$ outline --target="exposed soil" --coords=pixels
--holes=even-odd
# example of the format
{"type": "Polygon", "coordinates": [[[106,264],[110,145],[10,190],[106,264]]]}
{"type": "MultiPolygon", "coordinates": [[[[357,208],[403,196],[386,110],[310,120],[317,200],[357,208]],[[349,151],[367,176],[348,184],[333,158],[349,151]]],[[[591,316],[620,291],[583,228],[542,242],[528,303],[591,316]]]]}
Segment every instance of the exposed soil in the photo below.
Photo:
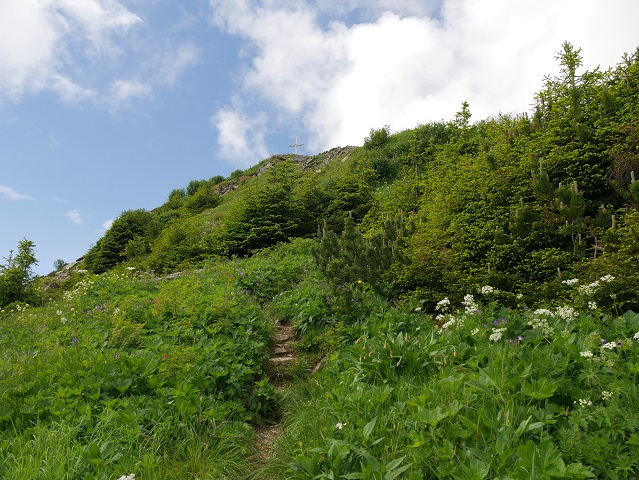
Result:
{"type": "MultiPolygon", "coordinates": [[[[273,385],[280,391],[286,388],[290,379],[290,375],[288,373],[297,360],[295,353],[295,345],[297,342],[293,328],[289,325],[277,321],[275,325],[277,330],[274,338],[275,342],[271,348],[267,372],[273,385]]],[[[281,427],[279,423],[266,424],[256,427],[256,448],[258,456],[257,461],[264,464],[271,456],[274,445],[281,433],[281,427]]]]}

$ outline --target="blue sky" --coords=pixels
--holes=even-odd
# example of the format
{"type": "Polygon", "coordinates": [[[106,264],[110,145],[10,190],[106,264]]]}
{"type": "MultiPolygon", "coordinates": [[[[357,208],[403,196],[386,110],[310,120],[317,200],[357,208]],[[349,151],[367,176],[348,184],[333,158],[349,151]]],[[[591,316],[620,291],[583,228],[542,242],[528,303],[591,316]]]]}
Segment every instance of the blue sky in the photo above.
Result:
{"type": "Polygon", "coordinates": [[[545,76],[558,73],[555,56],[566,39],[582,50],[585,68],[612,67],[639,45],[637,0],[379,0],[234,0],[191,0],[185,3],[168,0],[0,0],[0,256],[6,257],[23,237],[35,242],[39,275],[51,272],[55,259],[74,261],[104,234],[110,222],[126,209],[159,207],[174,188],[183,188],[193,179],[206,179],[254,164],[272,154],[289,152],[295,136],[304,144],[299,153],[314,154],[336,146],[360,145],[370,129],[389,125],[394,132],[432,121],[452,119],[464,100],[469,102],[474,121],[501,113],[527,112],[545,76]]]}

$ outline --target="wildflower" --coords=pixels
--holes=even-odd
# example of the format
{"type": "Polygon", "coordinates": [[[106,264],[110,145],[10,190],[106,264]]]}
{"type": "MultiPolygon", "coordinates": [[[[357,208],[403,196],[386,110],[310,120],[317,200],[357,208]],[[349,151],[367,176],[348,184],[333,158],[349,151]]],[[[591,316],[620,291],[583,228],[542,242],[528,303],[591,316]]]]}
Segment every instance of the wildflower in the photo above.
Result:
{"type": "Polygon", "coordinates": [[[494,320],[493,324],[495,325],[499,325],[499,321],[498,320],[494,320]]]}
{"type": "Polygon", "coordinates": [[[447,297],[442,300],[439,301],[436,305],[435,309],[439,311],[443,311],[443,312],[447,311],[450,305],[450,301],[447,297]]]}
{"type": "Polygon", "coordinates": [[[601,277],[600,280],[601,282],[608,283],[612,282],[616,277],[612,276],[614,275],[607,274],[607,275],[601,277]]]}
{"type": "Polygon", "coordinates": [[[126,267],[128,269],[126,270],[132,271],[136,270],[136,268],[132,266],[126,267]]]}
{"type": "Polygon", "coordinates": [[[614,392],[610,391],[602,391],[601,394],[602,394],[602,398],[607,401],[608,400],[614,396],[614,392]]]}
{"type": "Polygon", "coordinates": [[[418,307],[413,310],[416,312],[420,312],[422,309],[422,307],[418,307]]]}
{"type": "Polygon", "coordinates": [[[578,399],[578,401],[574,401],[574,404],[578,404],[579,407],[583,407],[592,406],[592,401],[589,400],[591,399],[578,399]]]}
{"type": "Polygon", "coordinates": [[[78,343],[78,338],[75,338],[75,336],[72,340],[72,344],[75,345],[79,344],[78,343]]]}
{"type": "Polygon", "coordinates": [[[455,318],[451,316],[449,321],[443,324],[441,328],[444,330],[448,329],[456,323],[456,319],[455,318]]]}
{"type": "Polygon", "coordinates": [[[135,475],[136,474],[132,473],[128,475],[125,474],[118,478],[118,480],[135,480],[135,475]]]}
{"type": "Polygon", "coordinates": [[[618,345],[613,342],[607,342],[609,343],[605,343],[600,347],[603,349],[607,349],[611,350],[615,348],[618,345]]]}
{"type": "Polygon", "coordinates": [[[496,291],[493,286],[488,285],[486,285],[481,287],[480,292],[481,294],[486,295],[496,293],[496,291]]]}
{"type": "Polygon", "coordinates": [[[555,311],[555,315],[559,318],[567,322],[570,322],[574,320],[578,317],[578,312],[574,308],[566,306],[561,306],[563,307],[558,307],[555,311]]]}
{"type": "Polygon", "coordinates": [[[479,328],[475,328],[471,331],[471,335],[475,335],[479,332],[479,328]]]}
{"type": "Polygon", "coordinates": [[[593,353],[589,350],[584,351],[580,352],[580,356],[584,357],[585,358],[589,358],[593,357],[593,353]]]}
{"type": "Polygon", "coordinates": [[[336,429],[340,430],[344,429],[342,428],[347,424],[340,422],[338,422],[335,426],[336,429]]]}
{"type": "Polygon", "coordinates": [[[597,305],[596,302],[593,301],[589,301],[588,304],[588,308],[592,310],[596,310],[597,309],[597,305]]]}
{"type": "Polygon", "coordinates": [[[573,279],[569,279],[562,281],[562,285],[563,284],[570,286],[571,286],[578,283],[580,281],[576,278],[571,278],[573,279]]]}
{"type": "Polygon", "coordinates": [[[638,341],[639,341],[639,330],[638,332],[634,334],[633,338],[638,341]]]}
{"type": "Polygon", "coordinates": [[[61,316],[63,312],[61,310],[57,310],[56,313],[58,316],[61,316]]]}
{"type": "Polygon", "coordinates": [[[583,295],[589,296],[594,294],[597,290],[600,284],[599,281],[596,281],[592,283],[587,285],[582,285],[578,287],[578,292],[583,295]]]}
{"type": "Polygon", "coordinates": [[[470,294],[467,294],[462,302],[462,304],[465,308],[465,312],[468,314],[477,313],[478,309],[478,305],[476,303],[474,299],[474,296],[470,294]]]}
{"type": "Polygon", "coordinates": [[[494,328],[492,329],[493,333],[489,336],[489,340],[495,342],[500,340],[502,336],[504,331],[506,331],[506,328],[494,328]]]}

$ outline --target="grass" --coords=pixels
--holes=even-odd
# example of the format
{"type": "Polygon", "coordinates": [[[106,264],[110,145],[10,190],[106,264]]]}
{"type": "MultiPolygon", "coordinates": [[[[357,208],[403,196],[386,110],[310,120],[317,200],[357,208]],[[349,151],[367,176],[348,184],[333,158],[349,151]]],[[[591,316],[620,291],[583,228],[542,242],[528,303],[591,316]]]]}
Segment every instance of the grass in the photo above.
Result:
{"type": "MultiPolygon", "coordinates": [[[[610,315],[587,308],[590,299],[579,297],[579,289],[566,290],[573,303],[539,308],[500,304],[500,294],[487,291],[457,307],[441,302],[439,320],[421,311],[419,299],[391,302],[364,288],[351,318],[342,315],[309,255],[310,241],[302,240],[267,250],[247,259],[209,261],[203,269],[166,282],[128,269],[97,276],[79,273],[39,307],[16,305],[0,313],[0,477],[14,479],[116,479],[131,472],[144,479],[214,478],[253,479],[352,478],[385,479],[449,478],[462,479],[493,478],[636,478],[639,468],[639,386],[639,314],[610,315]],[[299,344],[301,360],[290,376],[292,387],[275,396],[264,371],[274,317],[288,320],[303,337],[299,344]],[[283,430],[270,463],[255,465],[254,425],[268,420],[269,412],[281,413],[283,430]],[[322,358],[324,367],[314,374],[309,370],[322,358]]],[[[614,279],[600,284],[601,292],[614,290],[614,279]]]]}

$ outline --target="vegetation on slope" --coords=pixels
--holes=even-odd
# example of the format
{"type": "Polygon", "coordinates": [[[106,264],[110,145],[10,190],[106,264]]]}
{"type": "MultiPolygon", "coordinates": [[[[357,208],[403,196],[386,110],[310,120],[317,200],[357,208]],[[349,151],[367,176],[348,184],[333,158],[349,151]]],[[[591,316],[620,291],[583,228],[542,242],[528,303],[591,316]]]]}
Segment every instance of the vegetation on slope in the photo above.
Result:
{"type": "Polygon", "coordinates": [[[25,240],[0,269],[0,430],[0,474],[9,478],[113,479],[134,472],[141,478],[447,478],[466,479],[635,478],[639,472],[638,375],[639,331],[638,263],[639,201],[639,55],[626,56],[615,70],[580,72],[580,51],[565,43],[558,56],[560,75],[548,78],[536,98],[533,115],[499,116],[472,123],[470,108],[465,102],[455,118],[392,134],[389,127],[372,129],[362,148],[335,149],[315,157],[272,157],[246,171],[191,182],[187,188],[172,191],[166,203],[152,211],[126,210],[63,281],[54,278],[32,279],[33,244],[25,240]],[[269,381],[267,360],[271,319],[290,322],[300,336],[298,364],[285,374],[298,381],[282,396],[269,381]],[[286,427],[271,463],[254,468],[253,425],[281,418],[286,427]],[[169,281],[160,276],[179,271],[188,272],[169,281]]]}

